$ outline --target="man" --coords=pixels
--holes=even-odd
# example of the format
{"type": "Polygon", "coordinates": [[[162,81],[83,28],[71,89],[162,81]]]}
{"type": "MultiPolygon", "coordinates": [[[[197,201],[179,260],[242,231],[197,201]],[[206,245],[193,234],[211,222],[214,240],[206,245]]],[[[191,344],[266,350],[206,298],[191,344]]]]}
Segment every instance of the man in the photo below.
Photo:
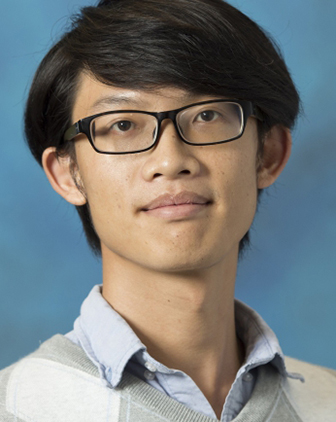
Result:
{"type": "Polygon", "coordinates": [[[95,7],[84,8],[71,29],[49,52],[38,69],[28,99],[25,119],[27,140],[34,156],[41,163],[52,186],[62,197],[77,207],[89,243],[94,251],[102,256],[103,284],[95,287],[84,302],[73,331],[65,336],[58,335],[43,344],[35,353],[0,373],[0,419],[6,421],[236,421],[334,421],[336,413],[335,397],[336,385],[335,372],[284,357],[274,333],[252,309],[234,299],[234,287],[239,253],[248,242],[248,235],[261,191],[274,183],[285,166],[290,154],[292,129],[299,109],[299,98],[284,62],[272,43],[255,23],[228,4],[219,0],[104,0],[95,7]]]}

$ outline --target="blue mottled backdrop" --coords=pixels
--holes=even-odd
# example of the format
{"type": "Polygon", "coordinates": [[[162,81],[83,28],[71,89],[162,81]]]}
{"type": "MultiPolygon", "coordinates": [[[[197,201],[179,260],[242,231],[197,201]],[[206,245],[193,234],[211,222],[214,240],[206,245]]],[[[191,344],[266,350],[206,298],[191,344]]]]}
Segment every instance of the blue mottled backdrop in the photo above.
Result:
{"type": "MultiPolygon", "coordinates": [[[[294,132],[294,146],[291,161],[277,183],[264,197],[252,230],[253,247],[240,265],[237,284],[237,297],[256,308],[277,333],[286,354],[316,363],[336,368],[336,336],[335,332],[336,308],[336,246],[336,141],[335,136],[336,106],[336,28],[335,24],[336,4],[333,0],[283,0],[279,2],[267,0],[231,0],[233,4],[253,18],[277,39],[302,97],[305,111],[294,132]]],[[[81,6],[91,4],[89,0],[16,0],[1,3],[0,32],[0,112],[1,126],[0,177],[0,369],[35,349],[39,343],[57,332],[64,333],[70,330],[79,310],[80,303],[94,284],[101,282],[100,264],[88,250],[80,224],[74,209],[52,191],[42,171],[30,155],[23,139],[22,118],[24,104],[29,84],[39,62],[67,23],[67,17],[81,6]]]]}

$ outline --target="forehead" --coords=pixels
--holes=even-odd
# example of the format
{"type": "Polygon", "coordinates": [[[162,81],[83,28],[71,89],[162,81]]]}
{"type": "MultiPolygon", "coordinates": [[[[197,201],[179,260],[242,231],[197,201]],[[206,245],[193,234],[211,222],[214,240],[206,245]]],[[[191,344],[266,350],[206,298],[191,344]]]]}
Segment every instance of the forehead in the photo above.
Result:
{"type": "Polygon", "coordinates": [[[73,120],[75,121],[94,114],[110,110],[125,109],[136,109],[150,111],[163,111],[181,107],[191,103],[208,99],[215,98],[214,96],[197,94],[179,88],[168,86],[163,86],[158,88],[145,90],[139,90],[117,87],[105,84],[99,81],[93,76],[86,73],[82,72],[79,78],[73,109],[73,120]]]}

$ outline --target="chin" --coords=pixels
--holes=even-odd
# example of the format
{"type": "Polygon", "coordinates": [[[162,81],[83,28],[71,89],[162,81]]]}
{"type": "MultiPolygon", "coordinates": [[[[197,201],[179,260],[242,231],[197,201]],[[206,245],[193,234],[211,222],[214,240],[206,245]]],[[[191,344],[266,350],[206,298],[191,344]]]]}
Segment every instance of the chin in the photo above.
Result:
{"type": "MultiPolygon", "coordinates": [[[[225,255],[231,255],[223,253],[219,254],[218,249],[215,251],[203,251],[187,250],[176,254],[176,251],[172,256],[168,251],[164,252],[158,256],[157,254],[151,254],[151,261],[145,260],[142,262],[142,266],[152,269],[153,271],[169,273],[188,273],[205,270],[215,266],[225,259],[225,255]]],[[[238,255],[238,246],[237,251],[234,255],[238,255]]]]}

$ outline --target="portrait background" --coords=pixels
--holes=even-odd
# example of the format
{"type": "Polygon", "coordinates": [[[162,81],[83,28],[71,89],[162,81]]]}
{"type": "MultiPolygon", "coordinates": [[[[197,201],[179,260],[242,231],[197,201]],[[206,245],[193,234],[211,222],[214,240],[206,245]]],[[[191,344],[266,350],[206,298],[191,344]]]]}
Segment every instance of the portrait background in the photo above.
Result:
{"type": "MultiPolygon", "coordinates": [[[[294,144],[290,162],[276,184],[264,194],[252,230],[252,247],[239,265],[236,296],[257,310],[275,331],[285,354],[315,363],[335,368],[336,272],[335,240],[336,236],[336,160],[335,117],[336,83],[335,25],[336,3],[332,0],[284,0],[277,2],[266,0],[231,0],[230,3],[239,8],[271,33],[279,44],[302,98],[304,111],[293,134],[294,144]]],[[[68,22],[67,17],[81,6],[92,4],[89,0],[59,0],[53,3],[42,0],[17,0],[13,2],[2,2],[0,33],[1,150],[0,159],[0,369],[35,349],[43,341],[54,334],[68,332],[79,311],[80,304],[93,285],[101,282],[100,261],[94,258],[88,249],[76,211],[53,191],[42,171],[31,156],[24,141],[22,120],[24,104],[32,77],[40,61],[68,22]]]]}

